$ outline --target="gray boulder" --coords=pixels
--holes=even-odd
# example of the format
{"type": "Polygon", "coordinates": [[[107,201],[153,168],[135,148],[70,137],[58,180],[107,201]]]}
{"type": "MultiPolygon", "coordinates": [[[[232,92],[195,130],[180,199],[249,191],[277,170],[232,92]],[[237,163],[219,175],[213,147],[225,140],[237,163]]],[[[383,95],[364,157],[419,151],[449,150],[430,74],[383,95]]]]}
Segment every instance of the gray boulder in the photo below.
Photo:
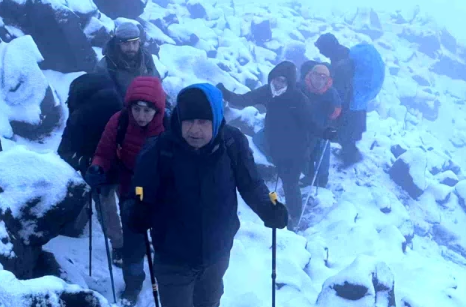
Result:
{"type": "Polygon", "coordinates": [[[392,180],[408,193],[411,197],[415,199],[422,195],[426,188],[425,172],[427,171],[427,159],[426,154],[421,148],[415,148],[407,151],[398,158],[389,170],[389,174],[392,180]]]}

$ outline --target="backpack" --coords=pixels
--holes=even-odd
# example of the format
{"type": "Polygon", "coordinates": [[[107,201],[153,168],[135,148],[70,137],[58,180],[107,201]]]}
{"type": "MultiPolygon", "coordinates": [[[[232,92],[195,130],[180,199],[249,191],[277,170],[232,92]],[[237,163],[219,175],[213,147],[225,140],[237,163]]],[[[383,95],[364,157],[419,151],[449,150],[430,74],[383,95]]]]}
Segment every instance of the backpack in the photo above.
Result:
{"type": "Polygon", "coordinates": [[[380,54],[372,44],[362,43],[354,46],[350,49],[350,53],[349,55],[354,64],[353,89],[353,96],[350,105],[350,110],[358,111],[361,110],[367,110],[368,103],[378,95],[383,85],[385,76],[385,64],[380,54]]]}

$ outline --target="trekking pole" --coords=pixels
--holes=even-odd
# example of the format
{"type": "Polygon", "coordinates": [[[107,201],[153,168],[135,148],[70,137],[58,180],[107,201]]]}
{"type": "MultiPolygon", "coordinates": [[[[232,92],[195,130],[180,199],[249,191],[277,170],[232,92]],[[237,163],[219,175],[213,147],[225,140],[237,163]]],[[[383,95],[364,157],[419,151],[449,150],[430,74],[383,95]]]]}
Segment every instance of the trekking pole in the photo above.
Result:
{"type": "Polygon", "coordinates": [[[105,218],[103,214],[103,212],[100,200],[100,193],[99,189],[97,189],[95,201],[97,209],[98,208],[101,218],[101,222],[102,230],[104,235],[106,251],[107,255],[108,264],[110,275],[113,295],[115,305],[117,303],[116,298],[114,281],[113,274],[112,263],[110,253],[108,240],[106,231],[105,218]]]}
{"type": "Polygon", "coordinates": [[[296,227],[296,229],[299,229],[299,226],[305,211],[307,205],[312,194],[312,188],[314,185],[318,175],[323,159],[325,153],[327,149],[329,142],[327,139],[324,145],[324,148],[321,155],[315,172],[311,185],[311,190],[308,194],[303,206],[302,211],[300,218],[296,227]]]}
{"type": "MultiPolygon", "coordinates": [[[[147,231],[146,231],[144,235],[145,237],[146,253],[148,262],[151,281],[152,286],[152,290],[155,304],[156,307],[160,307],[158,291],[158,284],[154,274],[150,243],[149,241],[149,237],[147,231]]],[[[141,201],[142,203],[144,195],[143,191],[143,187],[136,187],[135,189],[135,193],[138,198],[139,199],[135,201],[141,201]]]]}
{"type": "Polygon", "coordinates": [[[89,275],[91,278],[92,274],[92,214],[93,216],[92,207],[92,199],[93,201],[92,194],[92,189],[89,194],[88,212],[89,220],[89,275]]]}
{"type": "Polygon", "coordinates": [[[156,307],[160,307],[158,296],[158,286],[157,281],[154,275],[152,258],[150,244],[148,235],[147,230],[144,235],[145,235],[145,239],[146,251],[148,262],[150,275],[152,287],[152,289],[155,305],[156,307]]]}
{"type": "MultiPolygon", "coordinates": [[[[272,282],[272,307],[275,307],[276,301],[276,232],[277,228],[272,228],[272,276],[271,274],[272,282]]],[[[268,195],[273,205],[277,204],[278,197],[276,192],[272,192],[268,195]]],[[[278,179],[277,177],[277,181],[278,183],[278,179]]]]}

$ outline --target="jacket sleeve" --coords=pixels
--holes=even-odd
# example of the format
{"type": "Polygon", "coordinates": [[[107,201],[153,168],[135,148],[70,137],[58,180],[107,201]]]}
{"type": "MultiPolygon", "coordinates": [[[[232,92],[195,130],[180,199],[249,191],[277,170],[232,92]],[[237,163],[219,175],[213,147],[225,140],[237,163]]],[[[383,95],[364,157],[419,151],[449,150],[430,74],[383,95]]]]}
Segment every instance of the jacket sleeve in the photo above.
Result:
{"type": "Polygon", "coordinates": [[[122,220],[133,232],[142,233],[152,227],[151,221],[156,203],[156,196],[158,191],[160,180],[158,169],[158,154],[157,143],[158,137],[153,137],[148,139],[137,157],[135,169],[131,184],[128,200],[124,204],[122,208],[122,220]],[[142,188],[142,201],[136,194],[136,187],[142,188]]]}
{"type": "Polygon", "coordinates": [[[300,126],[307,131],[312,137],[322,138],[324,131],[325,127],[316,123],[319,122],[313,118],[318,115],[313,110],[312,105],[307,96],[300,92],[298,104],[300,106],[296,109],[297,111],[297,117],[299,121],[300,126]]]}
{"type": "Polygon", "coordinates": [[[228,90],[222,94],[224,94],[224,99],[230,103],[234,106],[240,107],[244,108],[245,107],[261,104],[265,105],[271,96],[268,84],[258,88],[244,94],[237,94],[228,90]]]}
{"type": "Polygon", "coordinates": [[[238,159],[236,169],[236,185],[241,196],[248,206],[265,222],[266,222],[267,217],[273,216],[273,205],[270,200],[269,195],[269,191],[263,180],[259,174],[255,163],[252,151],[249,146],[249,143],[246,137],[238,129],[235,133],[235,142],[237,142],[238,159]]]}
{"type": "Polygon", "coordinates": [[[103,133],[100,140],[93,158],[92,165],[97,165],[102,167],[105,172],[109,171],[113,165],[117,157],[117,148],[116,139],[117,135],[118,123],[121,112],[118,112],[112,116],[107,124],[103,133]]]}

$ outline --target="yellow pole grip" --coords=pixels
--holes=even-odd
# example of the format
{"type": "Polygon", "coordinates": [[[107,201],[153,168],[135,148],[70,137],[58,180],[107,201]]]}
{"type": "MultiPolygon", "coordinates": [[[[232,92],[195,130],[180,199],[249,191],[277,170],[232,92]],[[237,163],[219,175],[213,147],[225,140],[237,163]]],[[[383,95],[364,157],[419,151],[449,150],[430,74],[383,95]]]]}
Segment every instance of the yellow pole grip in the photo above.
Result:
{"type": "Polygon", "coordinates": [[[274,204],[272,205],[276,205],[278,200],[278,196],[276,192],[270,192],[269,195],[269,197],[271,201],[274,204]]]}
{"type": "Polygon", "coordinates": [[[135,190],[136,196],[139,196],[140,201],[143,201],[143,188],[141,187],[136,187],[135,190]]]}

